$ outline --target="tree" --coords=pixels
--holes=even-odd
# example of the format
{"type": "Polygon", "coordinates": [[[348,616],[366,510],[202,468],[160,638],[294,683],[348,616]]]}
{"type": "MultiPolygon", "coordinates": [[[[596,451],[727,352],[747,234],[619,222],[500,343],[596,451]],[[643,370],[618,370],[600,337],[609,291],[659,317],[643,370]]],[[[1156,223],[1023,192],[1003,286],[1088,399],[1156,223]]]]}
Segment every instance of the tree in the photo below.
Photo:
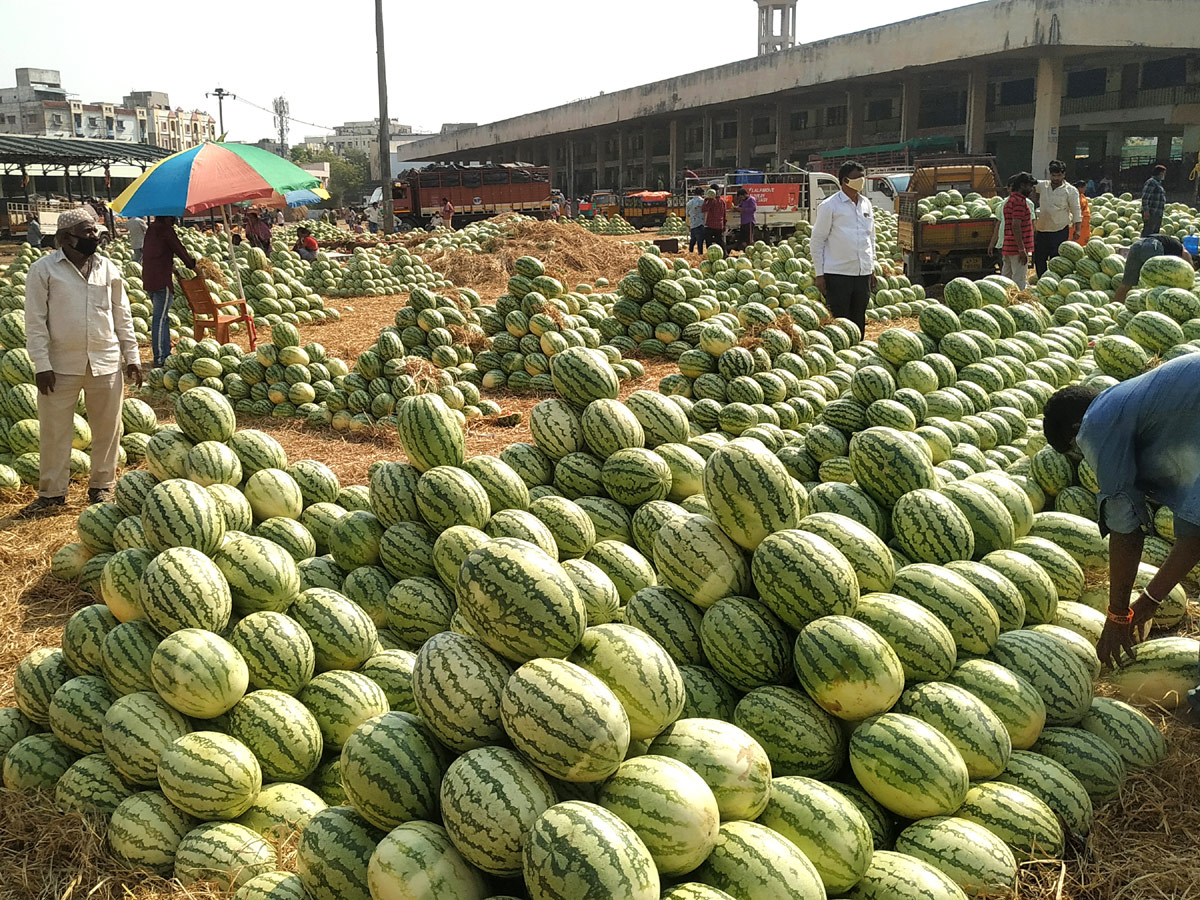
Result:
{"type": "Polygon", "coordinates": [[[292,160],[298,164],[314,162],[319,163],[324,162],[329,164],[330,172],[328,187],[334,206],[344,206],[348,203],[357,203],[367,191],[370,180],[370,167],[366,154],[359,150],[347,149],[343,157],[330,150],[313,151],[303,146],[292,147],[290,153],[292,160]]]}

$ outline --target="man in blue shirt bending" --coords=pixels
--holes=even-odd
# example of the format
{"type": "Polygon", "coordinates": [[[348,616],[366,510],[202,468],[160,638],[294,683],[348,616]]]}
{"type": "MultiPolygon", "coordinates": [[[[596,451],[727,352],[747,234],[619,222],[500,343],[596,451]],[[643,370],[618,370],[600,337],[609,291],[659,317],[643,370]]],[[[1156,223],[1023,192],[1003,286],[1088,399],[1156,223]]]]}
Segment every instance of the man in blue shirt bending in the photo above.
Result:
{"type": "Polygon", "coordinates": [[[1057,391],[1048,401],[1042,414],[1047,442],[1061,453],[1087,460],[1095,472],[1099,487],[1099,526],[1102,534],[1110,534],[1110,587],[1108,617],[1096,651],[1104,664],[1118,664],[1123,652],[1133,656],[1140,634],[1168,593],[1200,562],[1200,354],[1187,354],[1101,392],[1080,384],[1057,391]],[[1153,525],[1150,502],[1168,507],[1174,515],[1175,542],[1166,560],[1132,606],[1130,600],[1146,534],[1153,525]]]}

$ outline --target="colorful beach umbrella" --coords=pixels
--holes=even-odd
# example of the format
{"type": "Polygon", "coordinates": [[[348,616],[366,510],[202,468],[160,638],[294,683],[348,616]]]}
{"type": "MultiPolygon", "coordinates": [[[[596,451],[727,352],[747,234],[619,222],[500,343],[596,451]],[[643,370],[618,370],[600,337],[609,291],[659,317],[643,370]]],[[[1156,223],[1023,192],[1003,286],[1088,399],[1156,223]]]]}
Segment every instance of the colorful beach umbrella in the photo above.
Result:
{"type": "Polygon", "coordinates": [[[291,162],[260,148],[243,144],[207,142],[163,159],[133,182],[110,206],[116,213],[127,217],[193,214],[219,206],[320,187],[320,180],[291,162]]]}
{"type": "Polygon", "coordinates": [[[282,194],[277,193],[268,198],[250,202],[251,205],[260,206],[276,209],[293,208],[317,204],[330,199],[330,194],[324,189],[320,187],[293,191],[282,194]]]}

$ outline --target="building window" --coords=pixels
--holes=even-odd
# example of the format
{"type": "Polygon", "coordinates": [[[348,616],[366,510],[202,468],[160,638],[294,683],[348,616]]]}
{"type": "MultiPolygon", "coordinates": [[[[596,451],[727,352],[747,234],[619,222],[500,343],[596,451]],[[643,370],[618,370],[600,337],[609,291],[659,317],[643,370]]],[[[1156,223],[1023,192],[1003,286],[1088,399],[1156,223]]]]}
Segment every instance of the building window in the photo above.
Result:
{"type": "Polygon", "coordinates": [[[826,126],[834,126],[845,125],[847,120],[847,107],[844,105],[833,106],[827,107],[825,111],[825,122],[826,126]]]}
{"type": "Polygon", "coordinates": [[[737,136],[737,125],[736,121],[728,121],[721,124],[721,136],[723,140],[735,139],[737,136]]]}
{"type": "Polygon", "coordinates": [[[62,115],[58,114],[52,114],[52,124],[60,127],[63,123],[62,115]]]}
{"type": "Polygon", "coordinates": [[[770,117],[766,116],[762,116],[753,118],[752,125],[752,133],[757,136],[769,134],[772,130],[770,117]]]}
{"type": "Polygon", "coordinates": [[[1036,94],[1035,78],[1028,78],[1004,82],[1000,86],[999,106],[1025,105],[1034,103],[1036,94]]]}
{"type": "Polygon", "coordinates": [[[1074,157],[1076,159],[1086,159],[1090,158],[1090,146],[1088,142],[1077,142],[1075,146],[1074,157]]]}
{"type": "Polygon", "coordinates": [[[1178,56],[1165,59],[1148,61],[1143,64],[1140,84],[1141,90],[1170,87],[1182,85],[1186,82],[1186,57],[1178,56]]]}
{"type": "Polygon", "coordinates": [[[7,123],[11,125],[16,125],[16,115],[8,115],[7,118],[7,123]]]}
{"type": "Polygon", "coordinates": [[[809,128],[809,112],[806,110],[791,113],[790,122],[791,130],[796,131],[800,131],[809,128]]]}
{"type": "Polygon", "coordinates": [[[868,101],[865,117],[867,121],[874,121],[885,120],[893,118],[893,98],[886,98],[868,101]]]}
{"type": "Polygon", "coordinates": [[[1107,81],[1107,70],[1102,67],[1068,73],[1066,96],[1070,98],[1076,98],[1103,95],[1106,91],[1107,81]]]}
{"type": "Polygon", "coordinates": [[[922,92],[918,120],[918,128],[931,128],[963,125],[966,121],[966,92],[957,90],[928,90],[922,92]]]}

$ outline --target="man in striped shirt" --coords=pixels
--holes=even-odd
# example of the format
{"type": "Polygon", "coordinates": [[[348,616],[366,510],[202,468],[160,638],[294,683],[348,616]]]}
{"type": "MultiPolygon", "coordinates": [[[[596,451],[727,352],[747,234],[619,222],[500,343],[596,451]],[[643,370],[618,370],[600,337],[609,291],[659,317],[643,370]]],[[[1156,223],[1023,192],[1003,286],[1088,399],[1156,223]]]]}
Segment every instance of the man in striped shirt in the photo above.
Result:
{"type": "Polygon", "coordinates": [[[1003,242],[1001,250],[1003,276],[1010,278],[1021,291],[1026,289],[1029,258],[1034,248],[1034,229],[1029,198],[1037,182],[1029,172],[1022,172],[1013,176],[1009,181],[1010,195],[1004,204],[1001,212],[1003,235],[1003,242]]]}

